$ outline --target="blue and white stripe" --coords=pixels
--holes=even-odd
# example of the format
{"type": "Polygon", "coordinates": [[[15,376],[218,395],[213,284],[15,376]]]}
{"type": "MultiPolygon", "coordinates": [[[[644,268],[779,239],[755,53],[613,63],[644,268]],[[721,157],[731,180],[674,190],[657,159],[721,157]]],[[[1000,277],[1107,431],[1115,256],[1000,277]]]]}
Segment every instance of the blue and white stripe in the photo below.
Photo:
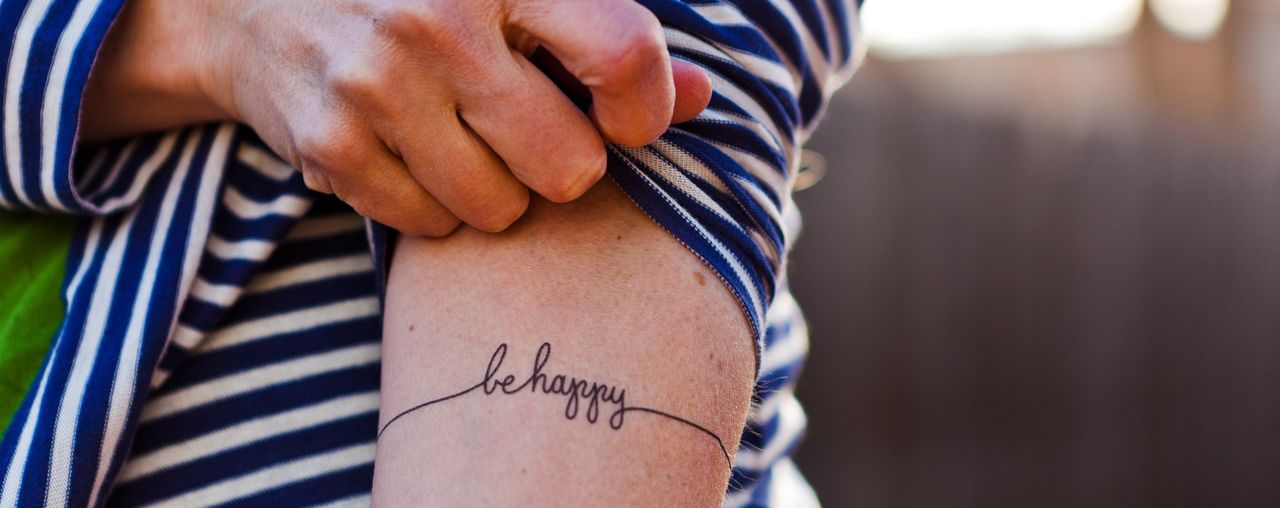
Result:
{"type": "MultiPolygon", "coordinates": [[[[76,153],[77,114],[91,63],[122,0],[0,0],[0,49],[3,59],[3,169],[0,173],[0,208],[86,215],[73,239],[64,289],[68,312],[34,385],[0,443],[0,506],[287,504],[367,505],[377,419],[381,279],[386,273],[387,230],[364,222],[339,202],[307,191],[299,176],[242,125],[213,124],[142,136],[76,153]]],[[[813,498],[788,457],[803,435],[804,415],[792,392],[808,346],[803,320],[783,281],[787,252],[799,226],[790,194],[801,146],[818,121],[830,93],[849,75],[859,58],[851,0],[640,0],[662,20],[672,54],[708,69],[715,89],[709,110],[642,149],[611,148],[609,174],[645,212],[713,268],[740,303],[757,333],[759,387],[735,465],[727,505],[804,504],[813,498]]]]}

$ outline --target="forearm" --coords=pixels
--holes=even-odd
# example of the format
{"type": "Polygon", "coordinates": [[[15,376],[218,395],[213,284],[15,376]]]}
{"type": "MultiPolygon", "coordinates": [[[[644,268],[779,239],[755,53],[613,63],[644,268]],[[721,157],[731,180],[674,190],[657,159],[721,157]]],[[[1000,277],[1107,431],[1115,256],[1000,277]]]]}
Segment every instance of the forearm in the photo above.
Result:
{"type": "Polygon", "coordinates": [[[81,140],[91,142],[211,121],[231,119],[231,115],[213,99],[211,80],[216,79],[215,64],[222,51],[215,38],[208,36],[215,17],[208,14],[209,4],[201,1],[127,0],[111,29],[93,66],[82,104],[82,115],[79,135],[81,140]]]}
{"type": "Polygon", "coordinates": [[[466,228],[443,240],[401,239],[392,267],[385,315],[382,416],[374,490],[374,501],[382,506],[551,505],[654,506],[718,506],[730,475],[729,457],[735,452],[749,401],[754,365],[750,327],[733,297],[697,258],[639,211],[611,182],[603,182],[579,201],[562,206],[536,202],[527,217],[503,235],[487,235],[466,228]],[[465,394],[405,413],[409,408],[470,389],[465,394]],[[576,406],[569,392],[575,378],[580,382],[576,406]]]}

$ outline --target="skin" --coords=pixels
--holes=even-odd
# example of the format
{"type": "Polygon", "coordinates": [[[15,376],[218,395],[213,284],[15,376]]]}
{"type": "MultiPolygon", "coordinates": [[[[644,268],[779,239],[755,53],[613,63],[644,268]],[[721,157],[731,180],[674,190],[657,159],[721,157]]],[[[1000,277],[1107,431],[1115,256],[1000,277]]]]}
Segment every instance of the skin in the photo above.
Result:
{"type": "MultiPolygon", "coordinates": [[[[734,453],[748,408],[754,364],[751,331],[735,299],[704,264],[635,207],[611,182],[603,181],[605,140],[629,146],[649,143],[672,123],[694,117],[710,99],[710,80],[696,68],[668,58],[660,27],[649,12],[628,0],[200,0],[190,1],[128,0],[95,65],[83,105],[80,138],[89,142],[207,121],[232,120],[250,125],[274,150],[301,170],[311,188],[336,194],[362,214],[403,231],[394,252],[385,309],[382,422],[405,408],[474,385],[499,342],[510,345],[509,369],[525,370],[542,341],[556,347],[550,370],[624,386],[630,404],[663,410],[706,426],[734,453]],[[592,94],[592,108],[585,113],[575,108],[560,89],[592,94]],[[532,57],[539,47],[551,57],[532,57]]],[[[624,428],[565,419],[563,398],[524,394],[462,398],[399,419],[379,441],[373,497],[380,506],[715,506],[721,503],[730,472],[719,446],[704,434],[656,417],[629,413],[624,428]]]]}
{"type": "MultiPolygon", "coordinates": [[[[445,239],[402,238],[396,249],[387,295],[383,342],[381,423],[414,405],[457,392],[479,381],[498,342],[510,344],[503,370],[525,380],[537,348],[544,341],[555,346],[547,370],[626,387],[627,405],[660,409],[701,424],[719,436],[734,454],[745,421],[754,370],[752,335],[741,308],[711,270],[639,210],[611,181],[603,181],[580,199],[562,206],[535,199],[526,217],[498,236],[465,227],[445,239]]],[[[658,417],[630,413],[619,431],[608,427],[609,406],[601,406],[600,421],[590,425],[583,416],[565,419],[565,398],[537,393],[487,396],[478,391],[411,413],[390,426],[378,442],[373,497],[376,506],[720,506],[730,473],[720,448],[706,435],[658,417]]]]}
{"type": "Polygon", "coordinates": [[[668,58],[661,27],[650,12],[630,0],[472,0],[200,0],[192,1],[130,0],[110,33],[92,73],[84,101],[80,139],[90,141],[215,120],[235,120],[249,125],[281,156],[301,170],[310,189],[335,194],[361,214],[411,235],[443,236],[463,222],[488,233],[503,230],[523,214],[531,192],[561,203],[578,197],[602,177],[605,167],[604,140],[634,146],[651,142],[669,126],[677,109],[676,82],[682,83],[701,104],[684,101],[682,117],[703,109],[710,84],[701,72],[668,58]],[[572,79],[590,93],[594,102],[588,112],[579,111],[549,77],[526,58],[541,46],[572,79]]]}

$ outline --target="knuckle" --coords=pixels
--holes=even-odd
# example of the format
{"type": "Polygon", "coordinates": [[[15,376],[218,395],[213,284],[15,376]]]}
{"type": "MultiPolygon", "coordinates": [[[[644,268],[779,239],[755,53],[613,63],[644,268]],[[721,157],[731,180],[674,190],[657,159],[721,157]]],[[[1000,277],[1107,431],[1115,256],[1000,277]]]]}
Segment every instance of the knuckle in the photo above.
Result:
{"type": "Polygon", "coordinates": [[[600,129],[600,133],[611,142],[627,147],[639,147],[647,145],[653,142],[669,129],[672,107],[659,107],[648,104],[639,110],[633,109],[628,113],[624,115],[615,110],[610,115],[597,114],[596,119],[600,129]]]}
{"type": "Polygon", "coordinates": [[[318,171],[313,169],[309,169],[302,172],[304,184],[309,190],[321,193],[332,194],[332,189],[328,182],[326,177],[318,173],[318,171]]]}
{"type": "Polygon", "coordinates": [[[360,150],[360,142],[350,129],[337,124],[328,124],[310,128],[300,135],[296,141],[300,157],[309,165],[316,166],[331,174],[345,172],[354,164],[356,155],[360,150]]]}
{"type": "Polygon", "coordinates": [[[467,223],[478,230],[490,233],[497,233],[505,230],[517,221],[527,209],[529,200],[527,192],[522,192],[509,199],[491,203],[484,207],[483,211],[467,223]]]}
{"type": "MultiPolygon", "coordinates": [[[[381,212],[385,220],[383,224],[393,227],[406,234],[425,237],[443,237],[449,235],[462,223],[452,212],[434,200],[430,200],[423,205],[413,205],[388,203],[386,199],[381,199],[382,205],[386,207],[381,212]]],[[[410,199],[407,201],[417,203],[418,201],[410,199]]]]}
{"type": "Polygon", "coordinates": [[[422,222],[421,228],[417,233],[423,236],[430,237],[443,237],[448,235],[458,228],[461,222],[457,217],[447,213],[439,213],[431,216],[422,222]]]}
{"type": "Polygon", "coordinates": [[[387,89],[388,78],[387,73],[370,59],[348,58],[330,67],[326,75],[328,87],[342,97],[364,103],[377,102],[387,89]]]}
{"type": "Polygon", "coordinates": [[[346,186],[340,184],[340,182],[333,182],[333,187],[334,195],[349,206],[359,215],[370,218],[376,221],[382,222],[385,218],[380,215],[369,200],[364,197],[360,193],[350,192],[346,186]]]}
{"type": "Polygon", "coordinates": [[[620,86],[629,84],[649,73],[654,67],[661,63],[666,51],[665,41],[660,24],[646,11],[646,16],[632,23],[625,24],[604,50],[601,59],[605,66],[601,71],[600,78],[605,86],[616,85],[620,86]]]}
{"type": "Polygon", "coordinates": [[[553,202],[562,203],[572,201],[583,195],[604,176],[606,166],[603,151],[599,151],[599,159],[586,159],[591,161],[580,165],[571,171],[567,171],[557,179],[552,182],[543,192],[543,196],[553,202]]]}
{"type": "Polygon", "coordinates": [[[446,6],[441,2],[417,1],[415,2],[397,2],[379,13],[376,18],[376,23],[382,33],[394,39],[424,43],[438,42],[453,32],[450,27],[454,17],[445,11],[446,6]]]}
{"type": "Polygon", "coordinates": [[[630,124],[620,125],[616,123],[605,125],[604,129],[612,140],[620,145],[628,147],[640,147],[650,144],[660,137],[668,128],[666,117],[653,115],[642,120],[636,120],[630,124]]]}
{"type": "Polygon", "coordinates": [[[446,236],[457,227],[459,221],[444,210],[435,211],[435,213],[401,205],[381,198],[369,192],[357,192],[342,198],[356,213],[407,234],[429,237],[437,237],[446,236]]]}

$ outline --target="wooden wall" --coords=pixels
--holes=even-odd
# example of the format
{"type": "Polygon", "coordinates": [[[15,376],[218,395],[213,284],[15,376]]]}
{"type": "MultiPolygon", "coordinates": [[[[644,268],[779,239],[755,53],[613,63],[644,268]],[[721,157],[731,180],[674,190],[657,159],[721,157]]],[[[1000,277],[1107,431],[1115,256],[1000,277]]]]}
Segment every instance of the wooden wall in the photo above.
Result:
{"type": "Polygon", "coordinates": [[[830,160],[827,178],[797,196],[807,224],[792,258],[793,285],[811,321],[813,355],[799,387],[812,427],[798,461],[827,506],[1280,506],[1280,15],[1268,2],[1239,2],[1225,31],[1211,42],[1192,44],[1172,38],[1147,20],[1131,40],[1114,47],[924,61],[871,61],[833,103],[827,121],[810,145],[830,160]]]}

